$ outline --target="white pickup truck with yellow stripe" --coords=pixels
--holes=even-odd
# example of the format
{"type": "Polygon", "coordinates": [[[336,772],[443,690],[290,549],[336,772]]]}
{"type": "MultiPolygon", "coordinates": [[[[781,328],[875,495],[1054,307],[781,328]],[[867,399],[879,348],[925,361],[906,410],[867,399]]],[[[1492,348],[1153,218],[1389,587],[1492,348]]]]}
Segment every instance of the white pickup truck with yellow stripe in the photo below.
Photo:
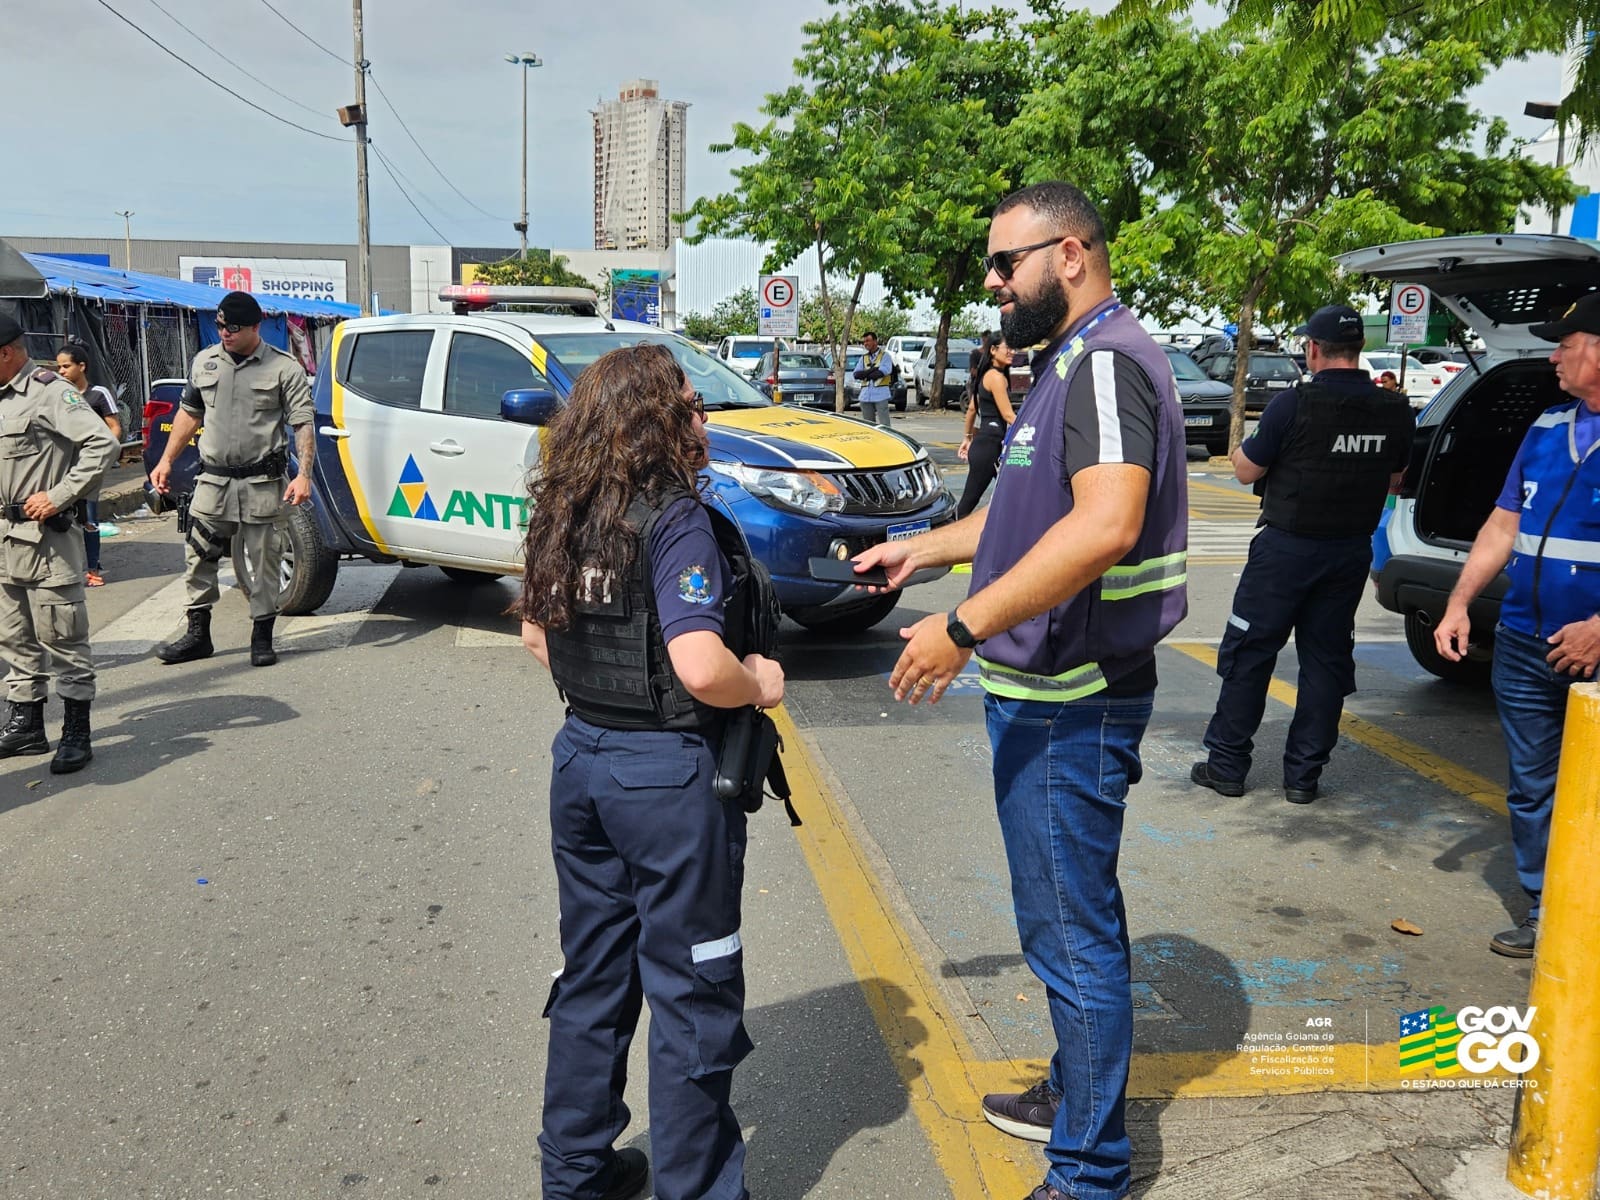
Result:
{"type": "Polygon", "coordinates": [[[609,349],[646,340],[667,344],[706,403],[710,449],[709,494],[743,529],[754,553],[771,570],[785,613],[809,628],[845,632],[867,628],[889,615],[898,595],[868,596],[850,587],[810,579],[810,556],[846,557],[881,541],[914,534],[954,519],[954,502],[927,451],[907,437],[847,417],[778,405],[694,343],[651,326],[591,316],[492,311],[451,315],[406,315],[349,320],[337,327],[329,361],[316,379],[317,435],[313,528],[299,523],[284,581],[283,611],[309,612],[327,600],[341,556],[436,565],[461,583],[520,573],[527,475],[537,462],[540,425],[566,398],[580,371],[609,349]]]}

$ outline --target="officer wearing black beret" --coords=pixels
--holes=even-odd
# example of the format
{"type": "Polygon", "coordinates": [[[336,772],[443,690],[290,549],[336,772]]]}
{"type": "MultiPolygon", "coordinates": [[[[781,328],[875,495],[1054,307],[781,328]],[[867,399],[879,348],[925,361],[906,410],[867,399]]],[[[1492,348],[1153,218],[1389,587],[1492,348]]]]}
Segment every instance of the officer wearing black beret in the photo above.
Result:
{"type": "Polygon", "coordinates": [[[162,460],[149,475],[155,490],[167,493],[172,463],[198,431],[202,464],[191,502],[185,552],[188,599],[187,632],[155,651],[163,663],[174,664],[208,657],[214,652],[210,632],[211,608],[219,598],[218,565],[238,536],[257,582],[250,592],[252,666],[269,666],[278,660],[271,641],[278,602],[285,505],[308,502],[314,453],[313,400],[305,372],[294,358],[261,339],[262,309],[252,294],[229,292],[218,305],[216,321],[219,342],[196,355],[162,460]],[[298,473],[290,480],[287,428],[295,430],[298,473]]]}
{"type": "Polygon", "coordinates": [[[78,502],[95,491],[120,450],[104,421],[69,383],[51,371],[33,366],[26,349],[21,325],[0,314],[0,657],[10,669],[6,679],[9,708],[0,735],[0,758],[49,752],[44,713],[52,658],[59,666],[55,685],[65,707],[62,737],[50,769],[57,774],[81,770],[90,760],[90,706],[95,695],[95,672],[88,638],[89,622],[85,596],[85,546],[81,529],[74,519],[78,502]]]}
{"type": "Polygon", "coordinates": [[[1391,486],[1397,486],[1408,462],[1416,421],[1405,398],[1376,386],[1359,364],[1365,331],[1359,314],[1343,304],[1319,308],[1296,333],[1305,337],[1310,378],[1271,400],[1254,431],[1231,455],[1238,481],[1261,484],[1263,526],[1253,540],[1218,653],[1222,690],[1204,739],[1209,758],[1192,766],[1191,781],[1227,796],[1242,795],[1277,656],[1293,631],[1299,662],[1298,699],[1285,744],[1282,775],[1285,798],[1293,804],[1312,803],[1337,738],[1344,697],[1355,692],[1353,645],[1355,616],[1371,561],[1370,541],[1391,486]]]}

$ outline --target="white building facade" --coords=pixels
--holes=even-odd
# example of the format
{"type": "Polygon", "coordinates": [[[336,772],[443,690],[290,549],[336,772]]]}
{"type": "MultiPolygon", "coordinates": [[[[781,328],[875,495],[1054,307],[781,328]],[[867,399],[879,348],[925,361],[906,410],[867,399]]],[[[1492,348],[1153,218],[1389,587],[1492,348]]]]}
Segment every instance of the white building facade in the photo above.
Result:
{"type": "Polygon", "coordinates": [[[637,79],[624,84],[616,100],[601,101],[592,114],[594,125],[594,248],[598,250],[670,250],[682,233],[682,226],[674,218],[685,210],[685,131],[687,102],[662,100],[656,80],[637,79]]]}

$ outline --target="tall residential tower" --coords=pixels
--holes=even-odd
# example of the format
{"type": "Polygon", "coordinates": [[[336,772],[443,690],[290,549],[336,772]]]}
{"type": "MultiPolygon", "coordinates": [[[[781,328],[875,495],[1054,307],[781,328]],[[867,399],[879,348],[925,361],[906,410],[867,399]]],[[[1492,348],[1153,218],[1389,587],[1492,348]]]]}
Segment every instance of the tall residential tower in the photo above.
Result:
{"type": "Polygon", "coordinates": [[[601,101],[592,114],[594,121],[594,248],[668,250],[682,234],[682,226],[673,218],[685,209],[684,167],[686,102],[661,100],[657,81],[640,79],[624,84],[617,100],[601,101]]]}

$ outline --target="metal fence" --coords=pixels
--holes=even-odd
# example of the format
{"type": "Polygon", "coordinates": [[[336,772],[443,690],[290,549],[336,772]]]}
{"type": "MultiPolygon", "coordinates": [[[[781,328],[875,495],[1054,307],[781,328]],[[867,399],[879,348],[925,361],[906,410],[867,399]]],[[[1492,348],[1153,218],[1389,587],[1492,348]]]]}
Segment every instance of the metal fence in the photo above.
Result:
{"type": "Polygon", "coordinates": [[[113,376],[120,406],[124,408],[124,438],[131,441],[142,433],[143,407],[153,380],[186,377],[189,361],[198,348],[190,314],[175,307],[110,304],[105,307],[105,339],[108,368],[113,376]]]}

